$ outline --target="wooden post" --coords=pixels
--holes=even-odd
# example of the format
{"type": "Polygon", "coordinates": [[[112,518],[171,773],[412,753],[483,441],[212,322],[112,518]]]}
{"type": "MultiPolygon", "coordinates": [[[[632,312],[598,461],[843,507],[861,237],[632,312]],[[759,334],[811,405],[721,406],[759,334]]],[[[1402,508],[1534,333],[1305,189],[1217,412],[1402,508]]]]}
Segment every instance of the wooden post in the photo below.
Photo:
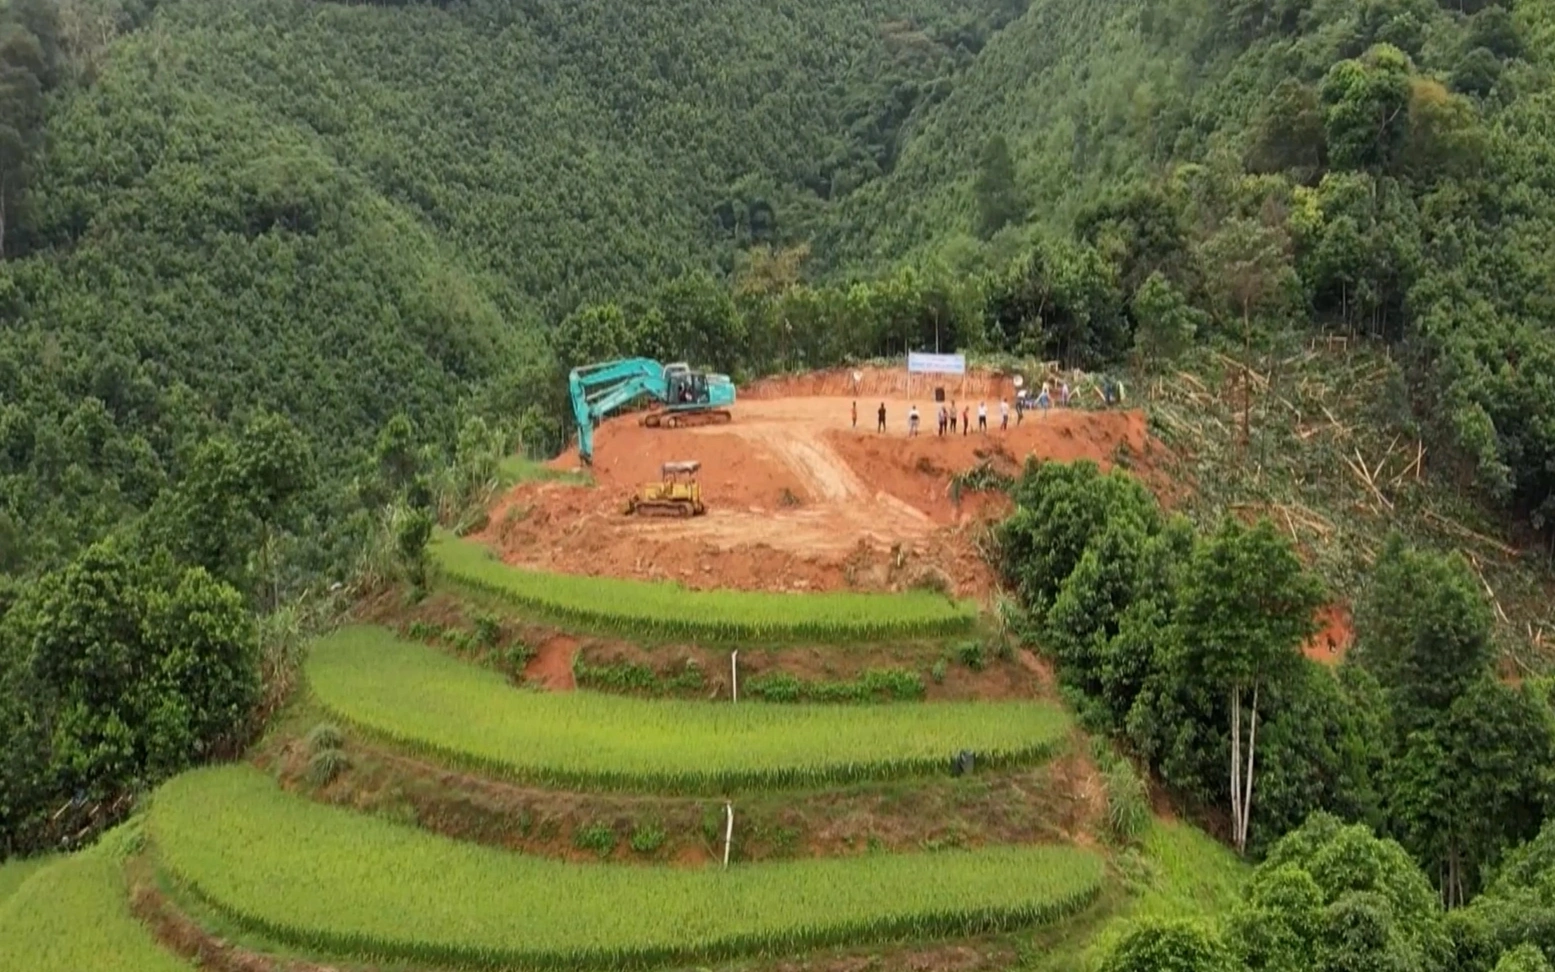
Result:
{"type": "Polygon", "coordinates": [[[732,842],[733,819],[732,802],[726,802],[726,814],[727,816],[725,845],[723,857],[723,868],[727,869],[729,861],[732,842]]]}

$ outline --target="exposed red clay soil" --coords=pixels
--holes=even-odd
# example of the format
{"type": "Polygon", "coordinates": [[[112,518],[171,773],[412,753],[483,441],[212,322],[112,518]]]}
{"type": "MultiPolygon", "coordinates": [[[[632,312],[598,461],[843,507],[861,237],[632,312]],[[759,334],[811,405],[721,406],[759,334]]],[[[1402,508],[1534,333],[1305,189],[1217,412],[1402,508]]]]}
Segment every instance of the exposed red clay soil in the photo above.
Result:
{"type": "MultiPolygon", "coordinates": [[[[594,488],[558,483],[523,483],[498,500],[480,540],[498,549],[508,563],[589,575],[676,580],[690,587],[765,590],[893,590],[924,583],[947,584],[959,595],[983,595],[995,581],[973,542],[1003,511],[1003,498],[967,494],[957,506],[950,497],[951,478],[983,461],[1014,473],[1029,455],[1066,461],[1087,458],[1109,467],[1125,443],[1132,468],[1164,495],[1168,485],[1153,470],[1164,449],[1149,438],[1142,411],[1051,410],[998,430],[998,398],[1014,394],[1008,377],[983,375],[943,381],[947,397],[975,412],[979,399],[989,404],[990,432],[937,436],[931,381],[896,371],[868,370],[860,384],[857,429],[850,422],[852,372],[842,371],[770,380],[740,390],[732,424],[679,430],[645,428],[631,413],[608,420],[595,431],[594,488]],[[661,462],[697,459],[707,515],[689,520],[626,517],[624,499],[641,484],[658,479],[661,462]],[[916,402],[923,419],[919,436],[907,437],[907,411],[916,402]],[[885,402],[889,431],[875,432],[876,407],[885,402]]],[[[551,464],[559,468],[579,467],[572,449],[551,464]]]]}
{"type": "Polygon", "coordinates": [[[1343,660],[1353,642],[1354,637],[1352,616],[1349,607],[1341,603],[1327,605],[1319,611],[1316,620],[1320,627],[1318,633],[1303,646],[1303,653],[1309,658],[1326,665],[1336,665],[1343,660]]]}
{"type": "Polygon", "coordinates": [[[524,675],[526,681],[553,691],[569,691],[575,687],[573,660],[581,642],[576,638],[557,634],[538,645],[536,656],[525,666],[524,675]]]}

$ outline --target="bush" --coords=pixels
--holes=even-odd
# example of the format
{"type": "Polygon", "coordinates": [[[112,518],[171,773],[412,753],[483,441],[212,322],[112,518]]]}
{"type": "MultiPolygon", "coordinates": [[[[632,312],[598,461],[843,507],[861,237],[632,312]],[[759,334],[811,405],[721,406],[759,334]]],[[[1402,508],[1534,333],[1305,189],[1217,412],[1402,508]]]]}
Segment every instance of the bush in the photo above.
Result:
{"type": "Polygon", "coordinates": [[[943,684],[948,668],[948,660],[942,657],[936,660],[933,664],[930,670],[930,676],[935,684],[943,684]]]}
{"type": "Polygon", "coordinates": [[[654,823],[645,823],[638,826],[633,833],[630,840],[630,845],[633,851],[639,854],[650,855],[658,851],[666,841],[667,835],[663,828],[654,823]]]}
{"type": "Polygon", "coordinates": [[[445,629],[442,625],[417,620],[410,622],[406,629],[407,634],[410,638],[423,641],[434,641],[439,640],[443,637],[445,629]]]}
{"type": "Polygon", "coordinates": [[[825,703],[865,703],[879,701],[908,701],[922,698],[926,691],[922,677],[914,671],[898,668],[867,669],[856,679],[840,681],[805,681],[790,673],[776,672],[754,677],[747,681],[743,690],[749,697],[772,703],[820,702],[825,703]]]}
{"type": "Polygon", "coordinates": [[[475,638],[478,643],[488,648],[495,648],[501,637],[502,631],[500,621],[492,615],[480,614],[474,617],[475,638]]]}
{"type": "Polygon", "coordinates": [[[982,671],[986,663],[984,652],[984,647],[981,642],[975,641],[960,642],[953,650],[957,661],[973,671],[982,671]]]}
{"type": "Polygon", "coordinates": [[[333,781],[350,766],[349,757],[340,749],[323,749],[313,754],[309,761],[306,773],[306,777],[309,783],[315,786],[322,787],[333,781]]]}
{"type": "Polygon", "coordinates": [[[1147,788],[1142,778],[1127,760],[1118,759],[1106,771],[1104,776],[1108,805],[1108,827],[1114,838],[1123,843],[1131,843],[1139,839],[1148,827],[1151,815],[1147,788]]]}
{"type": "Polygon", "coordinates": [[[306,737],[306,743],[309,753],[316,754],[322,751],[340,749],[344,742],[344,736],[342,732],[336,725],[327,722],[318,724],[309,731],[306,737]]]}
{"type": "Polygon", "coordinates": [[[602,857],[608,857],[616,847],[617,837],[613,829],[606,824],[595,822],[580,828],[573,834],[573,844],[577,849],[591,851],[602,857]]]}

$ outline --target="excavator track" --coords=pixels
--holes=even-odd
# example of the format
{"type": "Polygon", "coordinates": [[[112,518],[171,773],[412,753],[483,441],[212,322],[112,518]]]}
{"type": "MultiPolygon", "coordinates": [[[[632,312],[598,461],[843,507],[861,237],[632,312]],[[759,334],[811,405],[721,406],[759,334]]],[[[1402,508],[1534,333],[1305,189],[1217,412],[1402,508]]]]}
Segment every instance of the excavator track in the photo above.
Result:
{"type": "Polygon", "coordinates": [[[703,411],[685,412],[655,411],[643,416],[640,423],[644,426],[655,428],[681,428],[720,424],[726,424],[732,421],[732,413],[726,410],[716,409],[703,411]]]}

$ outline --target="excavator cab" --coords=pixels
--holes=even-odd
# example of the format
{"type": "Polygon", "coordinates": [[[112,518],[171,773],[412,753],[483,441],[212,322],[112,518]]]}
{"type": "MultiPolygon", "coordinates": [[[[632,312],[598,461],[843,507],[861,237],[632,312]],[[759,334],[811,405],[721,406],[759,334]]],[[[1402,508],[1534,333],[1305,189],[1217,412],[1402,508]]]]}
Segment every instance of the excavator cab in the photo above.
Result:
{"type": "Polygon", "coordinates": [[[661,467],[661,481],[645,484],[628,499],[625,510],[626,515],[654,515],[688,517],[705,514],[706,510],[700,495],[700,488],[695,476],[701,466],[698,461],[665,462],[661,467]]]}
{"type": "Polygon", "coordinates": [[[677,363],[665,366],[665,377],[668,390],[668,407],[672,409],[692,405],[705,405],[709,403],[709,394],[707,376],[703,373],[692,371],[686,363],[677,363]]]}

